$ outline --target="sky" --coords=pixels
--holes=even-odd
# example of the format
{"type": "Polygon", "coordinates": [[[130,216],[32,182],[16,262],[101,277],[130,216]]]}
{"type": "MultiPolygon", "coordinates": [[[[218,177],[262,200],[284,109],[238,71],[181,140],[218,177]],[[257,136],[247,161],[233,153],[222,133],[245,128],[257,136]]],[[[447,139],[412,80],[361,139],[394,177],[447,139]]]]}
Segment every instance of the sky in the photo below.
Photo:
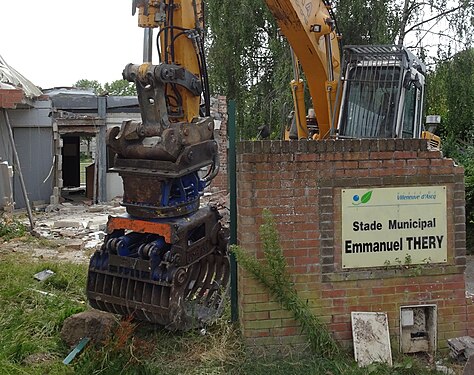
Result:
{"type": "Polygon", "coordinates": [[[132,0],[81,0],[77,1],[65,0],[30,0],[12,1],[2,0],[0,8],[0,54],[8,64],[36,85],[44,89],[62,86],[71,86],[80,79],[96,80],[103,84],[122,78],[122,71],[128,63],[141,63],[143,58],[143,30],[137,26],[137,15],[132,16],[132,0]]]}

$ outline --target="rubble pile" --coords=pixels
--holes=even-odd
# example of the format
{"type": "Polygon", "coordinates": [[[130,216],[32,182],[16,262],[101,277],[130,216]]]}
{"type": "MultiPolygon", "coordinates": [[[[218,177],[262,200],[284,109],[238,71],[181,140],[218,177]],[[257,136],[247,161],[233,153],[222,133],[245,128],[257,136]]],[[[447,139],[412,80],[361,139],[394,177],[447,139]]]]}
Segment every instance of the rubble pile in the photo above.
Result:
{"type": "MultiPolygon", "coordinates": [[[[126,209],[120,205],[121,199],[118,197],[111,202],[104,204],[91,205],[66,202],[59,204],[46,206],[46,205],[35,204],[35,228],[32,234],[42,240],[51,241],[50,246],[33,249],[29,246],[24,246],[20,243],[16,242],[6,245],[9,251],[30,253],[33,257],[62,260],[78,263],[87,263],[92,253],[102,245],[106,232],[106,226],[109,216],[119,216],[126,213],[126,209]]],[[[210,204],[216,206],[222,216],[221,223],[224,227],[229,227],[230,215],[229,206],[229,196],[226,191],[222,191],[216,188],[210,188],[201,199],[201,206],[210,204]]]]}

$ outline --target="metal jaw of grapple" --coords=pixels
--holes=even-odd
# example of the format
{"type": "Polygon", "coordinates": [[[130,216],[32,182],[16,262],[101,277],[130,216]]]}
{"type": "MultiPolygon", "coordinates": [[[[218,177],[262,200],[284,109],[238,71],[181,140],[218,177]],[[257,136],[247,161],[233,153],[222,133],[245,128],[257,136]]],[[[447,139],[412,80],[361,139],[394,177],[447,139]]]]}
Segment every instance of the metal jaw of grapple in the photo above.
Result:
{"type": "Polygon", "coordinates": [[[92,307],[118,314],[131,316],[138,319],[160,324],[171,330],[186,330],[218,317],[222,311],[223,299],[229,281],[229,264],[227,256],[227,231],[223,229],[219,223],[219,215],[215,208],[206,207],[189,216],[174,219],[166,222],[139,220],[128,217],[110,217],[108,224],[108,234],[101,249],[93,255],[90,262],[87,286],[87,296],[92,307]]]}

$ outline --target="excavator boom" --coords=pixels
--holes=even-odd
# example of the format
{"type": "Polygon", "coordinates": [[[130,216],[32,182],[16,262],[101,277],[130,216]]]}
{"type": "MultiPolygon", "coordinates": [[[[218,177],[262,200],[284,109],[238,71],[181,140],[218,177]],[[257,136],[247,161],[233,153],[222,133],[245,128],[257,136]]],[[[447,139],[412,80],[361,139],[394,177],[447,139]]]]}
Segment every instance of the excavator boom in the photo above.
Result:
{"type": "MultiPolygon", "coordinates": [[[[335,20],[329,0],[264,0],[290,45],[303,69],[315,112],[318,132],[312,139],[322,139],[330,137],[357,138],[422,138],[431,139],[432,144],[438,141],[430,134],[423,132],[422,117],[425,67],[415,56],[401,46],[390,45],[380,46],[348,46],[343,49],[339,46],[340,36],[337,31],[335,20]]],[[[310,124],[305,120],[306,111],[303,105],[303,82],[296,78],[291,83],[295,112],[294,125],[287,134],[289,138],[295,139],[308,138],[310,124]]]]}
{"type": "MultiPolygon", "coordinates": [[[[276,20],[279,27],[291,46],[301,65],[305,74],[310,94],[312,98],[314,109],[318,123],[320,139],[329,137],[334,115],[338,115],[334,111],[336,99],[336,89],[340,74],[340,54],[339,39],[329,3],[322,0],[265,0],[268,7],[276,20]]],[[[306,115],[303,107],[297,109],[306,115]]]]}

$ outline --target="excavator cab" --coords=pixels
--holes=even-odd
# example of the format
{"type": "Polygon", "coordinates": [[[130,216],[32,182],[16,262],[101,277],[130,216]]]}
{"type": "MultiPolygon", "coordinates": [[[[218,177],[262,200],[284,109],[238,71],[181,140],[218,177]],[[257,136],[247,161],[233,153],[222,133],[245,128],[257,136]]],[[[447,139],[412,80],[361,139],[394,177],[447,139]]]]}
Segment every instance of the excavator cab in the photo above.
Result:
{"type": "Polygon", "coordinates": [[[422,119],[424,88],[426,68],[422,62],[402,46],[388,45],[381,46],[346,46],[343,50],[345,63],[341,79],[342,87],[341,109],[338,124],[338,138],[420,138],[422,134],[422,119]]]}

